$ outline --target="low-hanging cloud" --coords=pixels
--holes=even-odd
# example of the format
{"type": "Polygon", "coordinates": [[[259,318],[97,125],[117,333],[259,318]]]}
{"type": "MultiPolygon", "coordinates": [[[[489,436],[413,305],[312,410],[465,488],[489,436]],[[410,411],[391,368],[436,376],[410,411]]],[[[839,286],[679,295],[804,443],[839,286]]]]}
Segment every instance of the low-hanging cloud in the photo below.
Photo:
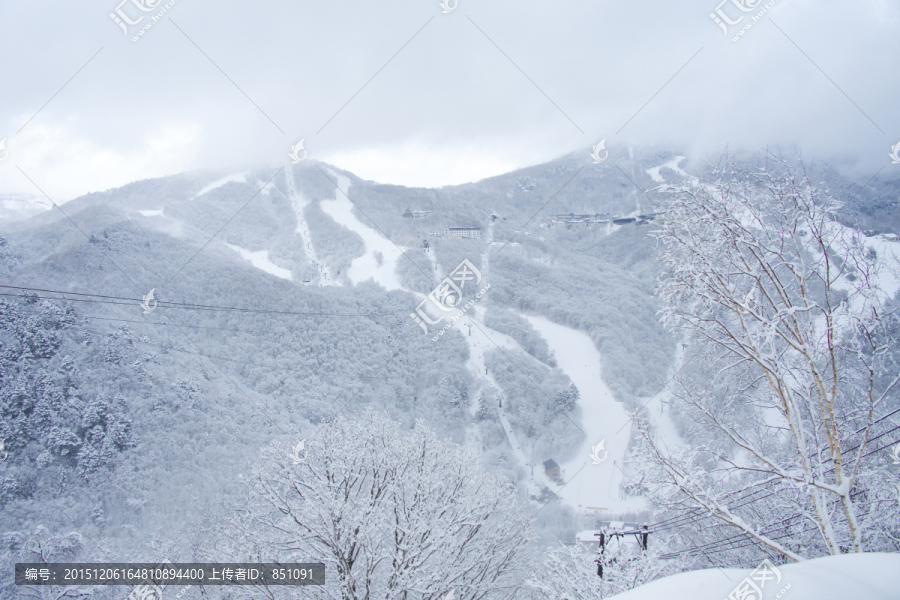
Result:
{"type": "MultiPolygon", "coordinates": [[[[744,5],[772,6],[735,42],[713,21],[717,1],[697,0],[681,3],[538,2],[531,0],[485,3],[462,0],[446,14],[437,1],[248,4],[243,2],[190,0],[152,4],[154,12],[140,12],[131,1],[118,6],[139,25],[115,23],[116,0],[49,6],[12,2],[0,7],[0,48],[5,84],[0,99],[0,139],[6,138],[10,156],[0,165],[0,191],[38,193],[23,171],[57,201],[144,178],[198,168],[234,170],[286,163],[291,146],[303,137],[310,157],[330,161],[367,179],[410,185],[443,185],[475,180],[580,150],[607,138],[609,148],[631,144],[672,146],[693,155],[776,146],[802,150],[805,157],[827,159],[856,174],[890,176],[889,148],[900,140],[895,41],[900,15],[897,5],[879,0],[845,3],[792,0],[744,5]],[[172,6],[135,42],[131,39],[166,3],[172,6]]],[[[759,11],[741,13],[730,0],[720,10],[744,23],[759,11]]]]}

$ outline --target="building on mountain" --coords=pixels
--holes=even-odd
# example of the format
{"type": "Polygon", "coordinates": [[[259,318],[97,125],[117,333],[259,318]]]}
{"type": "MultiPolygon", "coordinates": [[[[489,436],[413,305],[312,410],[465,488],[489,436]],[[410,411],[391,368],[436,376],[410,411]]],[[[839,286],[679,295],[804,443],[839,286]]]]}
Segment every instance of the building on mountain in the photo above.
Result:
{"type": "Polygon", "coordinates": [[[427,217],[431,215],[433,211],[429,210],[425,211],[411,211],[408,207],[407,210],[403,213],[402,218],[423,218],[427,217]]]}
{"type": "Polygon", "coordinates": [[[636,217],[628,217],[612,216],[608,213],[598,214],[574,214],[574,213],[550,215],[545,221],[549,227],[566,227],[568,230],[575,226],[589,226],[595,224],[604,224],[611,223],[617,225],[623,225],[633,223],[640,225],[645,225],[656,219],[662,220],[664,212],[656,212],[654,213],[641,214],[636,217]]]}
{"type": "Polygon", "coordinates": [[[449,228],[439,232],[432,233],[431,236],[442,238],[455,238],[476,239],[480,239],[481,235],[481,228],[469,227],[457,227],[453,228],[449,228]]]}
{"type": "Polygon", "coordinates": [[[600,214],[579,214],[570,213],[566,214],[561,214],[551,215],[548,219],[548,226],[553,227],[563,227],[570,228],[574,226],[588,226],[594,224],[608,223],[610,217],[608,213],[600,214]]]}
{"type": "Polygon", "coordinates": [[[560,467],[553,459],[549,459],[543,463],[545,471],[546,476],[552,480],[558,479],[560,476],[560,467]]]}

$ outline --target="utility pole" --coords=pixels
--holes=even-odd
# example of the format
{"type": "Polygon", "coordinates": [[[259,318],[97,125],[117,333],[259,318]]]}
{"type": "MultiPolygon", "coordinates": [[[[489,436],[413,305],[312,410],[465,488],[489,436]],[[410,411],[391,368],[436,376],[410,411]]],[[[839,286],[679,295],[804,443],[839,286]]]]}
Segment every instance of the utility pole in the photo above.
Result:
{"type": "Polygon", "coordinates": [[[596,560],[597,566],[597,574],[602,580],[603,574],[603,566],[602,562],[603,556],[605,549],[606,535],[605,528],[599,533],[595,533],[594,535],[599,537],[599,547],[598,556],[596,560]]]}

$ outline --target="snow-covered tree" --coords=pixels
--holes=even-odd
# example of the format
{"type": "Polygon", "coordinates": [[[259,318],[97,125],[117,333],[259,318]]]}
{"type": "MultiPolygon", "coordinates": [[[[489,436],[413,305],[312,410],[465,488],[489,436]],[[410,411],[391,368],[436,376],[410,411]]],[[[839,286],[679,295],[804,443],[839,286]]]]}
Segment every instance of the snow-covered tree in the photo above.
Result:
{"type": "Polygon", "coordinates": [[[662,230],[657,232],[661,259],[668,270],[659,286],[665,324],[680,332],[697,354],[696,367],[672,387],[688,418],[708,432],[690,448],[672,448],[659,441],[645,420],[640,420],[644,447],[658,502],[671,509],[693,509],[728,525],[726,529],[790,560],[869,549],[899,549],[896,513],[887,506],[896,499],[883,457],[876,453],[895,436],[882,437],[885,416],[897,407],[896,318],[893,308],[897,259],[888,252],[871,253],[871,241],[838,221],[839,203],[809,180],[801,164],[780,159],[755,169],[728,162],[673,196],[666,209],[662,230]]]}
{"type": "Polygon", "coordinates": [[[555,399],[555,409],[559,412],[567,412],[573,409],[576,405],[580,397],[579,391],[578,390],[573,383],[570,383],[568,388],[557,392],[555,399]]]}
{"type": "MultiPolygon", "coordinates": [[[[80,558],[84,548],[83,536],[77,531],[62,535],[53,535],[45,526],[39,525],[30,530],[13,532],[3,534],[1,551],[3,565],[12,573],[16,562],[27,563],[46,563],[75,562],[80,558]]],[[[0,590],[3,598],[26,598],[40,600],[60,600],[64,598],[88,598],[93,596],[92,586],[16,585],[11,580],[0,590]]]]}
{"type": "Polygon", "coordinates": [[[648,550],[642,550],[638,543],[621,544],[615,539],[603,554],[598,554],[597,547],[589,544],[560,545],[546,551],[543,563],[536,574],[525,582],[535,597],[550,600],[592,600],[598,598],[607,598],[634,588],[659,578],[679,572],[685,567],[682,560],[660,560],[659,555],[669,550],[668,546],[661,544],[649,545],[648,550]],[[603,577],[598,576],[598,559],[602,561],[603,577]]]}
{"type": "Polygon", "coordinates": [[[383,598],[439,598],[452,591],[457,599],[512,598],[520,587],[529,555],[527,545],[532,536],[526,511],[514,502],[514,490],[506,480],[480,471],[477,452],[440,438],[419,420],[411,431],[402,431],[399,424],[369,409],[357,419],[339,418],[324,426],[296,452],[283,443],[270,446],[250,479],[251,491],[248,502],[236,515],[232,548],[247,549],[255,558],[325,562],[329,579],[326,586],[309,590],[318,597],[354,599],[383,598]]]}

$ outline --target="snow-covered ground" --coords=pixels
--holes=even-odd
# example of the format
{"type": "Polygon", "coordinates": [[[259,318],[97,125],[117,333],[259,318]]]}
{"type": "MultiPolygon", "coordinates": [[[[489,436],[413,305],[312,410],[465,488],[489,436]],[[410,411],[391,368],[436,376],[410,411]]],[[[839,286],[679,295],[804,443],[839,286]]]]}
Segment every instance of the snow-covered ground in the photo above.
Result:
{"type": "Polygon", "coordinates": [[[0,199],[0,223],[5,222],[9,222],[26,219],[37,214],[44,212],[53,208],[53,203],[45,197],[28,194],[4,194],[0,199]]]}
{"type": "Polygon", "coordinates": [[[232,174],[211,183],[206,186],[192,198],[192,200],[207,193],[212,190],[222,186],[229,182],[246,182],[246,176],[251,172],[247,171],[240,173],[232,174]]]}
{"type": "MultiPolygon", "coordinates": [[[[460,331],[469,346],[469,358],[466,364],[477,380],[485,381],[497,390],[502,392],[503,388],[497,383],[492,374],[486,370],[484,356],[485,352],[499,347],[510,352],[524,352],[518,342],[509,336],[485,326],[483,322],[485,307],[477,304],[466,313],[467,318],[459,319],[452,327],[460,331]]],[[[534,495],[538,495],[542,486],[550,487],[554,485],[546,476],[540,465],[533,469],[530,460],[526,455],[502,407],[495,406],[500,421],[506,433],[513,455],[532,480],[528,491],[534,495]]],[[[481,390],[477,389],[473,395],[476,400],[480,397],[481,390]]]]}
{"type": "MultiPolygon", "coordinates": [[[[639,509],[644,505],[641,498],[621,498],[620,485],[627,476],[623,471],[623,461],[631,431],[631,424],[622,404],[617,402],[601,377],[600,355],[592,340],[582,332],[556,324],[542,317],[523,315],[544,338],[555,354],[558,366],[566,373],[580,392],[579,405],[582,417],[580,425],[587,438],[573,459],[560,464],[564,478],[568,483],[560,491],[557,486],[551,487],[564,501],[582,515],[599,508],[606,509],[597,513],[601,516],[614,512],[622,512],[639,509]],[[607,457],[599,464],[594,464],[590,456],[591,448],[603,440],[607,457]]],[[[598,452],[601,459],[605,453],[598,452]]]]}
{"type": "Polygon", "coordinates": [[[295,230],[300,236],[303,241],[305,254],[311,262],[319,271],[319,286],[334,285],[337,283],[330,275],[328,268],[320,262],[312,242],[311,237],[304,213],[305,208],[309,202],[296,188],[292,168],[286,168],[286,177],[289,196],[294,214],[297,221],[297,225],[295,230]]]}
{"type": "Polygon", "coordinates": [[[141,215],[146,217],[155,216],[164,216],[162,208],[157,210],[140,210],[138,211],[141,215]]]}
{"type": "Polygon", "coordinates": [[[665,167],[674,171],[687,180],[693,180],[694,178],[688,173],[680,168],[679,165],[685,158],[684,156],[676,156],[676,158],[659,166],[648,169],[646,171],[654,181],[661,183],[666,183],[665,179],[660,175],[660,170],[665,167]]]}
{"type": "MultiPolygon", "coordinates": [[[[660,442],[666,447],[671,449],[684,443],[680,436],[674,423],[669,416],[672,398],[672,394],[669,388],[666,386],[650,398],[637,398],[638,402],[645,407],[660,442]]],[[[684,351],[683,346],[679,345],[676,351],[675,360],[667,375],[667,382],[672,379],[684,364],[684,351]]]]}
{"type": "MultiPolygon", "coordinates": [[[[766,581],[762,590],[762,600],[878,600],[895,600],[900,597],[900,554],[876,553],[864,553],[830,556],[777,567],[781,577],[766,581]]],[[[752,569],[708,569],[687,572],[657,580],[613,597],[617,600],[719,600],[730,598],[759,598],[755,596],[729,595],[743,580],[751,575],[752,569]]]]}
{"type": "Polygon", "coordinates": [[[236,245],[225,243],[228,247],[237,252],[245,259],[251,262],[253,266],[277,277],[284,279],[291,280],[292,278],[290,270],[279,267],[271,262],[268,258],[268,251],[264,250],[253,252],[236,245]]]}
{"type": "Polygon", "coordinates": [[[321,209],[336,221],[362,237],[366,248],[364,255],[353,260],[347,274],[352,283],[356,284],[371,278],[387,290],[403,289],[396,274],[396,264],[405,249],[400,248],[376,230],[362,223],[353,213],[354,205],[348,198],[350,183],[348,178],[332,172],[332,176],[336,177],[340,190],[335,190],[335,199],[321,202],[321,209]]]}
{"type": "MultiPolygon", "coordinates": [[[[855,238],[859,238],[865,246],[875,251],[877,255],[875,284],[880,290],[880,298],[882,302],[887,302],[894,298],[900,288],[900,274],[897,267],[900,262],[900,243],[885,238],[881,236],[862,237],[857,230],[833,221],[827,224],[833,231],[839,248],[853,246],[855,238]]],[[[858,275],[855,269],[851,268],[845,270],[845,274],[838,278],[834,285],[836,288],[851,291],[858,285],[848,279],[848,275],[858,275]]],[[[866,299],[864,295],[857,294],[852,303],[854,310],[860,311],[866,299]]],[[[823,256],[817,247],[810,245],[810,251],[818,257],[823,256]]]]}

